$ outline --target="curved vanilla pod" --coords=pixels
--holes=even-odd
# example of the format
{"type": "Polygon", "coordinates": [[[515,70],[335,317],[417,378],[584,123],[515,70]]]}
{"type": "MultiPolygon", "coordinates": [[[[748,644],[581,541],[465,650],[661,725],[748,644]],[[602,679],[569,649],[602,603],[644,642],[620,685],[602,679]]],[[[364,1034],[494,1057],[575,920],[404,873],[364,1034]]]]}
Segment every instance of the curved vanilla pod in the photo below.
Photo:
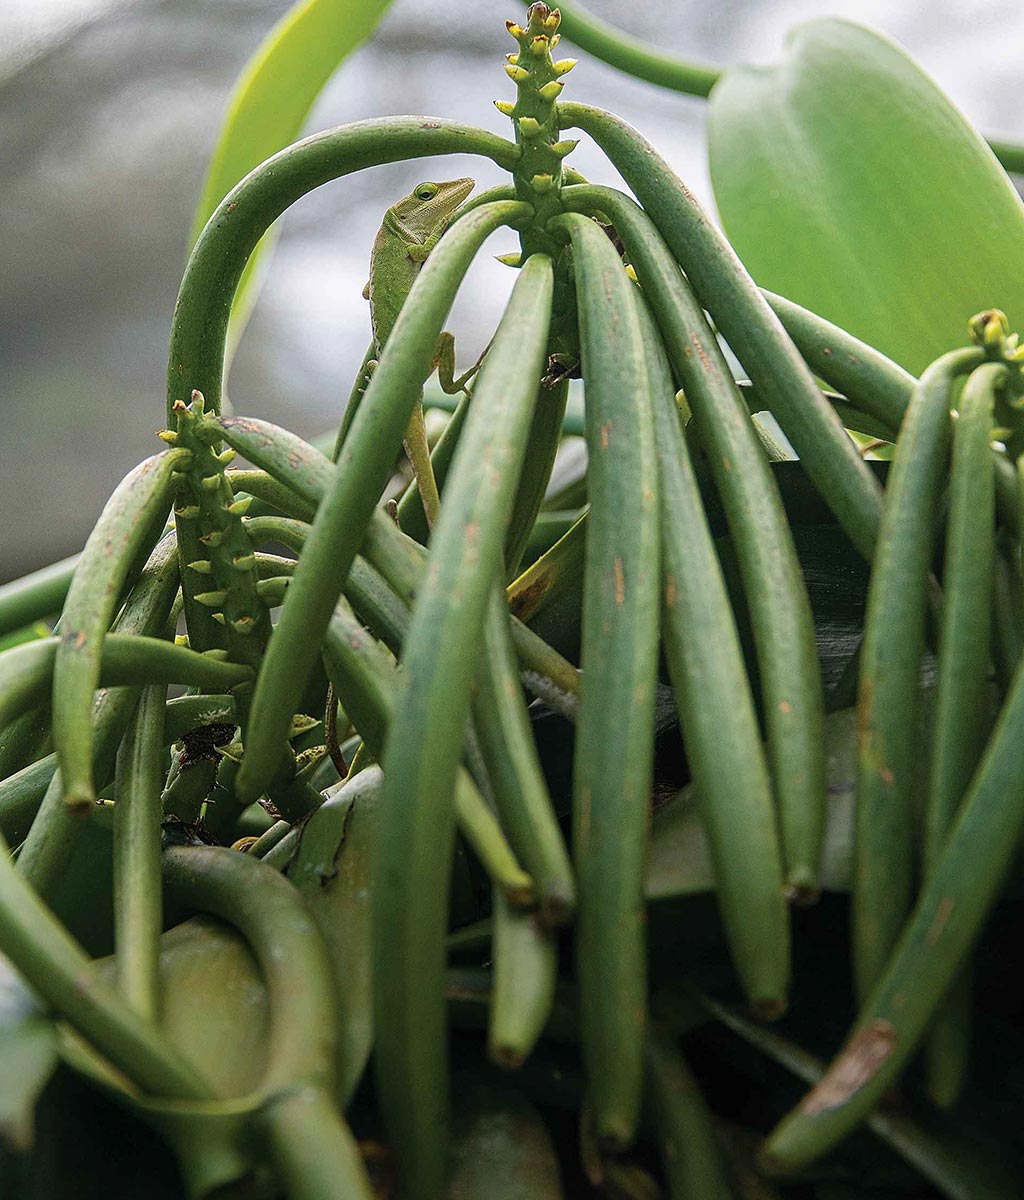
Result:
{"type": "MultiPolygon", "coordinates": [[[[735,621],[681,427],[672,378],[652,315],[640,312],[653,405],[660,482],[663,598],[662,620],[664,648],[677,701],[687,759],[698,795],[715,871],[717,899],[731,956],[752,1008],[764,1017],[777,1017],[786,1008],[790,971],[790,935],[780,840],[766,762],[735,621]]],[[[793,704],[799,706],[803,696],[794,692],[793,704]]]]}
{"type": "Polygon", "coordinates": [[[76,570],[64,605],[59,646],[54,664],[53,719],[54,742],[62,777],[65,802],[73,807],[90,805],[95,799],[92,771],[93,732],[92,717],[94,694],[98,685],[103,638],[113,619],[118,597],[133,561],[154,544],[171,502],[172,474],[186,462],[187,452],[170,450],[146,459],[123,479],[107,503],[89,537],[76,570]]]}
{"type": "Polygon", "coordinates": [[[582,631],[582,689],[574,755],[574,854],[578,893],[577,950],[583,1059],[596,1136],[608,1149],[627,1147],[635,1137],[641,1101],[647,994],[643,875],[649,821],[658,645],[659,587],[659,483],[647,355],[633,287],[610,240],[594,222],[578,214],[564,214],[549,224],[570,236],[574,250],[587,411],[589,517],[582,631]]]}
{"type": "Polygon", "coordinates": [[[667,1030],[655,1027],[649,1032],[645,1048],[645,1103],[650,1112],[670,1200],[733,1200],[710,1112],[695,1078],[667,1030]]]}
{"type": "Polygon", "coordinates": [[[115,962],[118,988],[132,1007],[147,1020],[159,1019],[159,941],[163,926],[163,913],[160,865],[163,810],[161,798],[165,774],[164,755],[164,727],[165,697],[163,687],[151,685],[144,688],[118,754],[113,839],[113,870],[115,962]]]}
{"type": "Polygon", "coordinates": [[[198,1100],[211,1098],[212,1089],[170,1044],[155,1025],[139,1016],[114,988],[98,977],[87,954],[65,929],[14,866],[6,842],[0,836],[0,951],[7,956],[32,989],[121,1073],[148,1094],[165,1099],[198,1100]]]}
{"type": "MultiPolygon", "coordinates": [[[[74,850],[88,808],[73,811],[64,802],[61,776],[51,768],[38,799],[39,806],[18,857],[18,870],[46,897],[61,877],[74,850]]],[[[179,577],[176,542],[173,534],[169,534],[156,546],[122,607],[115,626],[117,635],[154,637],[165,634],[169,615],[179,588],[179,577]]],[[[137,702],[138,693],[135,687],[117,687],[102,691],[92,707],[94,773],[104,784],[113,776],[116,751],[137,702]]]]}
{"type": "Polygon", "coordinates": [[[287,729],[317,654],[320,640],[386,479],[423,381],[431,369],[434,347],[465,271],[485,238],[499,226],[529,217],[529,207],[515,202],[501,202],[478,209],[454,226],[438,244],[420,272],[371,381],[316,517],[257,679],[246,751],[235,786],[241,800],[253,800],[263,791],[285,751],[287,729]]]}
{"type": "MultiPolygon", "coordinates": [[[[447,1168],[447,1078],[444,987],[446,918],[455,811],[453,799],[487,605],[501,572],[503,538],[524,451],[546,344],[551,302],[551,261],[544,255],[532,255],[522,269],[476,384],[473,401],[447,481],[445,502],[433,531],[429,565],[416,601],[401,660],[404,679],[384,753],[380,835],[380,885],[374,895],[376,1070],[381,1107],[396,1155],[399,1179],[406,1192],[423,1200],[441,1200],[447,1168]]],[[[452,233],[468,227],[484,207],[456,224],[452,233]]],[[[370,389],[380,378],[389,354],[386,349],[370,389]]],[[[422,271],[427,272],[444,244],[443,238],[422,271]]],[[[357,415],[350,443],[355,444],[360,419],[357,415]]]]}
{"type": "MultiPolygon", "coordinates": [[[[1018,1173],[1006,1164],[997,1162],[968,1135],[952,1136],[950,1127],[934,1130],[894,1108],[881,1109],[868,1116],[865,1123],[872,1133],[951,1200],[1011,1200],[1020,1195],[1022,1181],[1018,1173]]],[[[825,1064],[800,1046],[772,1030],[767,1029],[702,992],[696,992],[695,999],[709,1014],[748,1044],[809,1085],[817,1084],[825,1073],[825,1064]]]]}
{"type": "Polygon", "coordinates": [[[195,242],[179,292],[171,338],[168,368],[168,422],[176,399],[188,402],[194,388],[202,391],[211,410],[219,412],[228,324],[232,301],[249,256],[274,221],[296,200],[325,183],[370,166],[424,156],[462,153],[479,154],[509,170],[521,154],[515,145],[491,133],[447,120],[414,115],[356,122],[312,135],[279,152],[254,169],[224,198],[195,242]]]}
{"type": "Polygon", "coordinates": [[[917,737],[916,716],[921,660],[924,649],[928,583],[936,532],[936,516],[945,479],[951,422],[950,409],[958,379],[984,360],[982,349],[963,349],[946,354],[927,368],[916,386],[901,430],[888,480],[882,525],[870,579],[859,673],[855,843],[855,880],[852,905],[852,949],[857,998],[865,1000],[880,976],[905,923],[912,901],[914,842],[912,799],[917,737]]]}
{"type": "Polygon", "coordinates": [[[1010,693],[968,792],[899,941],[871,993],[862,1005],[850,1037],[819,1083],[779,1125],[767,1140],[766,1157],[773,1166],[786,1171],[818,1159],[861,1123],[876,1108],[910,1060],[990,912],[1018,848],[1024,820],[1024,680],[1024,669],[1018,667],[1010,693]]]}
{"type": "MultiPolygon", "coordinates": [[[[703,444],[731,531],[752,624],[763,699],[771,780],[779,813],[786,883],[799,898],[817,894],[826,800],[822,686],[810,604],[783,504],[743,398],[700,306],[657,230],[634,201],[611,188],[570,188],[565,195],[570,206],[605,212],[618,230],[662,335],[678,386],[683,387],[699,439],[703,444]]],[[[680,479],[675,503],[664,510],[669,528],[679,529],[700,495],[686,466],[687,481],[680,479]]],[[[674,446],[683,444],[662,414],[660,444],[670,435],[674,446]]],[[[703,562],[708,569],[717,559],[709,543],[703,562]]],[[[758,941],[751,927],[747,930],[752,946],[758,941]]],[[[720,699],[728,708],[727,688],[720,699]]],[[[663,460],[663,471],[676,469],[663,460]]],[[[722,779],[717,763],[712,774],[722,779]]],[[[679,425],[673,404],[672,420],[679,425]]]]}
{"type": "Polygon", "coordinates": [[[561,125],[583,129],[598,143],[622,175],[670,247],[696,293],[770,407],[800,457],[807,472],[856,547],[869,558],[878,532],[881,507],[880,487],[818,387],[801,356],[724,237],[704,213],[689,190],[640,133],[613,114],[577,103],[558,104],[561,125]]]}
{"type": "Polygon", "coordinates": [[[508,610],[500,587],[489,601],[483,636],[483,658],[477,673],[473,709],[476,729],[501,825],[524,867],[534,880],[538,906],[537,920],[544,926],[561,925],[571,920],[576,900],[572,865],[542,770],[523,694],[511,638],[508,610]]]}
{"type": "Polygon", "coordinates": [[[495,1063],[508,1069],[517,1069],[526,1061],[541,1035],[550,1015],[554,999],[558,960],[556,935],[538,923],[536,914],[511,908],[501,893],[495,889],[492,945],[493,977],[488,1020],[488,1054],[495,1063]]]}
{"type": "MultiPolygon", "coordinates": [[[[925,825],[924,868],[926,877],[941,855],[946,837],[981,755],[988,730],[989,699],[988,692],[995,520],[994,479],[991,450],[995,395],[1008,377],[1006,364],[985,363],[969,375],[957,404],[958,416],[954,426],[945,551],[942,576],[943,598],[925,825]]],[[[927,1048],[928,1093],[939,1107],[950,1108],[961,1092],[969,1057],[972,989],[967,975],[959,977],[931,1032],[927,1048]]]]}
{"type": "MultiPolygon", "coordinates": [[[[339,699],[363,740],[367,752],[378,761],[383,754],[387,731],[393,719],[396,693],[401,683],[395,664],[356,618],[345,601],[339,601],[324,640],[324,662],[339,699]]],[[[455,785],[455,806],[460,831],[495,884],[516,904],[532,903],[534,896],[533,882],[520,865],[494,815],[487,806],[467,771],[460,767],[455,785]]]]}
{"type": "Polygon", "coordinates": [[[163,854],[163,877],[170,898],[179,904],[210,913],[238,929],[252,948],[267,988],[270,1013],[266,1072],[258,1088],[259,1106],[256,1121],[268,1138],[271,1161],[288,1181],[294,1179],[298,1144],[307,1153],[306,1172],[321,1183],[320,1190],[305,1192],[333,1200],[372,1200],[373,1193],[353,1136],[333,1103],[337,1027],[331,971],[325,945],[304,900],[281,874],[257,859],[218,846],[171,847],[163,854]],[[307,1123],[302,1133],[297,1128],[301,1116],[307,1123]],[[289,1137],[299,1141],[286,1147],[289,1137]]]}

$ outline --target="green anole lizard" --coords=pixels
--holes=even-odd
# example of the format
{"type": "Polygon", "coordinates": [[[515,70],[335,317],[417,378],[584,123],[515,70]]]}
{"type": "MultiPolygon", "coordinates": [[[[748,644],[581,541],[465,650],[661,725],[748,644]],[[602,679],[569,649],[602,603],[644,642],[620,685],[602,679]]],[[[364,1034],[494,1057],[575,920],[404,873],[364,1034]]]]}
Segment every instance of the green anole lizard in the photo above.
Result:
{"type": "MultiPolygon", "coordinates": [[[[388,209],[373,244],[369,280],[363,292],[370,305],[373,340],[364,363],[364,372],[348,408],[353,409],[366,385],[366,377],[374,368],[422,265],[462,203],[472,191],[475,181],[467,177],[445,182],[422,182],[407,196],[388,209]]],[[[405,434],[405,449],[414,471],[429,524],[432,528],[440,500],[431,467],[421,400],[415,407],[405,434]]],[[[474,367],[458,379],[454,379],[454,339],[448,331],[441,334],[434,354],[439,383],[448,395],[460,391],[478,368],[474,367]]],[[[352,415],[347,409],[338,444],[343,440],[352,415]]]]}

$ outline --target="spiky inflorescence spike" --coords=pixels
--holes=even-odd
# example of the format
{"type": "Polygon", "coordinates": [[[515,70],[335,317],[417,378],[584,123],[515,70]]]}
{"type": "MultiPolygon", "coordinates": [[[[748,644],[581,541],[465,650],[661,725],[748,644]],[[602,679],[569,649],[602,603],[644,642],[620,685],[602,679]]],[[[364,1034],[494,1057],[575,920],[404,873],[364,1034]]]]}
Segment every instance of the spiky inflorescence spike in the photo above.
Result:
{"type": "Polygon", "coordinates": [[[537,217],[521,234],[523,259],[536,250],[557,253],[557,245],[544,230],[545,223],[560,209],[558,196],[561,184],[561,161],[572,149],[572,143],[560,142],[555,102],[563,87],[560,79],[573,65],[572,60],[552,61],[551,50],[558,40],[559,12],[542,3],[535,3],[528,10],[526,28],[511,20],[506,26],[519,45],[518,53],[511,56],[506,71],[518,87],[517,99],[510,112],[499,102],[499,109],[511,116],[515,126],[517,142],[521,148],[521,158],[514,171],[517,196],[533,205],[537,217]]]}
{"type": "Polygon", "coordinates": [[[226,648],[232,659],[258,668],[270,629],[269,613],[258,592],[254,548],[241,518],[252,501],[235,499],[225,468],[235,458],[235,450],[222,450],[223,442],[216,424],[208,419],[202,394],[195,390],[190,404],[175,404],[177,444],[191,451],[191,460],[178,483],[177,530],[182,563],[186,618],[193,646],[201,650],[226,648]]]}

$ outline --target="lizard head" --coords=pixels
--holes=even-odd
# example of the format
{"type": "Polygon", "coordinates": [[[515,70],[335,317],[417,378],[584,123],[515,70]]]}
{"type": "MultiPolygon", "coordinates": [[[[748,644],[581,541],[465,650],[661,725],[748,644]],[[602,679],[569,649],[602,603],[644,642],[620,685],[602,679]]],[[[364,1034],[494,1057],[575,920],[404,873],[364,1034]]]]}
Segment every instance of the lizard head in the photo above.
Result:
{"type": "Polygon", "coordinates": [[[423,241],[443,230],[459,206],[468,196],[476,184],[472,178],[461,178],[456,180],[438,182],[426,181],[419,183],[410,194],[394,206],[392,212],[402,227],[418,241],[423,241]]]}

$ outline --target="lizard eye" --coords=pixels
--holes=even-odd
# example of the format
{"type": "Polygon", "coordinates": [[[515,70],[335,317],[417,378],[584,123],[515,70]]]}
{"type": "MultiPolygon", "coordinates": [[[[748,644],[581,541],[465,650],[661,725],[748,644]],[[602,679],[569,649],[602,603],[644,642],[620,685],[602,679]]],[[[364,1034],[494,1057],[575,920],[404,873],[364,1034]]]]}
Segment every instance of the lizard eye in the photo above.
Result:
{"type": "Polygon", "coordinates": [[[418,186],[414,193],[417,199],[424,202],[433,198],[436,194],[438,190],[436,184],[425,183],[418,186]]]}

